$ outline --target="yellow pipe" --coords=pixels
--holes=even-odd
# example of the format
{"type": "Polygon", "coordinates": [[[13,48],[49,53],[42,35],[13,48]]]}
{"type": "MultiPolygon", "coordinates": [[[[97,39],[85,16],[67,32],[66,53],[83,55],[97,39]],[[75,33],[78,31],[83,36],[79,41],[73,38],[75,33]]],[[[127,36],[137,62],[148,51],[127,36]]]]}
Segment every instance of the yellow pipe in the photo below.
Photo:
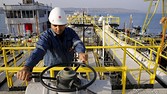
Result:
{"type": "Polygon", "coordinates": [[[50,72],[50,77],[54,77],[54,71],[51,67],[50,72]]]}
{"type": "Polygon", "coordinates": [[[13,86],[13,82],[12,77],[9,76],[9,82],[11,88],[13,86]]]}
{"type": "Polygon", "coordinates": [[[140,65],[140,67],[138,79],[138,84],[140,84],[141,73],[142,69],[142,65],[140,65]]]}
{"type": "Polygon", "coordinates": [[[16,63],[16,58],[14,50],[12,50],[14,62],[13,60],[14,64],[15,68],[17,66],[16,63]]]}
{"type": "MultiPolygon", "coordinates": [[[[137,50],[138,49],[134,48],[135,50],[134,56],[136,56],[137,50]]],[[[135,41],[135,46],[137,46],[136,43],[135,41]]]]}
{"type": "Polygon", "coordinates": [[[31,49],[35,49],[35,47],[2,47],[2,50],[8,50],[6,49],[15,50],[24,50],[22,49],[26,50],[31,49]]]}
{"type": "Polygon", "coordinates": [[[122,94],[125,94],[126,86],[126,68],[127,70],[126,66],[124,70],[122,70],[122,94]]]}
{"type": "MultiPolygon", "coordinates": [[[[90,80],[90,76],[88,72],[86,72],[87,78],[89,80],[90,80]]],[[[88,64],[88,62],[85,63],[88,64]]]]}
{"type": "Polygon", "coordinates": [[[122,66],[124,66],[125,68],[126,64],[126,48],[122,49],[124,50],[123,62],[122,66]]]}
{"type": "Polygon", "coordinates": [[[152,75],[151,76],[150,80],[151,78],[150,83],[150,84],[154,84],[155,82],[155,78],[158,65],[159,56],[161,55],[159,55],[161,48],[158,48],[156,60],[156,62],[153,70],[154,70],[152,75]]]}
{"type": "MultiPolygon", "coordinates": [[[[13,86],[10,84],[10,80],[8,70],[4,71],[6,72],[7,83],[8,87],[9,87],[13,86]]],[[[7,63],[7,59],[6,52],[7,51],[3,50],[4,61],[5,67],[8,67],[7,63]]]]}
{"type": "MultiPolygon", "coordinates": [[[[102,72],[113,71],[117,71],[122,72],[120,71],[125,70],[126,67],[116,67],[110,66],[112,67],[93,67],[96,71],[97,72],[102,72]]],[[[23,68],[21,67],[0,67],[0,71],[5,71],[3,70],[10,72],[17,72],[23,68]]],[[[84,67],[80,67],[77,71],[78,72],[93,72],[88,68],[84,67]]],[[[33,72],[41,72],[47,67],[34,67],[33,70],[33,72]]],[[[62,70],[66,67],[57,67],[55,68],[51,68],[51,70],[57,71],[62,70]]],[[[72,69],[75,69],[77,67],[72,67],[72,69]]]]}
{"type": "Polygon", "coordinates": [[[86,46],[86,49],[98,49],[107,48],[105,49],[114,48],[157,48],[161,46],[86,46]]]}

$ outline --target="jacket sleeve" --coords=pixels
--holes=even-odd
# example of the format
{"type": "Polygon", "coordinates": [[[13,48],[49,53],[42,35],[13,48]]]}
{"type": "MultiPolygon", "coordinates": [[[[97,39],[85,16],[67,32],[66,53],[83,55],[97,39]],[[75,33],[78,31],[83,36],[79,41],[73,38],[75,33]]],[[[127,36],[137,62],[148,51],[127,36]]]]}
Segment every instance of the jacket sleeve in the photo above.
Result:
{"type": "Polygon", "coordinates": [[[71,33],[73,37],[72,41],[73,39],[73,47],[77,53],[82,53],[80,52],[84,53],[86,49],[85,48],[84,44],[80,39],[76,32],[73,30],[72,29],[72,33],[71,33]]]}
{"type": "Polygon", "coordinates": [[[32,67],[32,68],[38,64],[40,60],[42,60],[45,54],[47,49],[48,49],[49,45],[49,38],[48,38],[46,33],[43,33],[40,37],[37,43],[36,42],[36,47],[33,51],[29,57],[26,61],[25,66],[32,67]]]}

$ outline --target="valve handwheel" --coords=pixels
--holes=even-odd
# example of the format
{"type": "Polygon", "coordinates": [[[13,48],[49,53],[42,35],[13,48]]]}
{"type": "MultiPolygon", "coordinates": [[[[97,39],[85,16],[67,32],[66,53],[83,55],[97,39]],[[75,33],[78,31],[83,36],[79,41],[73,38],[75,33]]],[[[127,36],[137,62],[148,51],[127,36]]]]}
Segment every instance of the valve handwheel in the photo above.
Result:
{"type": "Polygon", "coordinates": [[[46,68],[46,69],[42,71],[39,78],[42,85],[46,88],[53,91],[60,92],[73,92],[79,90],[77,91],[82,90],[83,90],[90,86],[92,83],[93,85],[93,83],[96,79],[97,75],[95,70],[90,66],[83,63],[75,62],[71,62],[73,63],[70,63],[70,65],[73,64],[77,65],[76,69],[73,71],[77,72],[78,69],[81,65],[88,68],[93,72],[94,76],[92,80],[87,83],[76,88],[64,89],[59,88],[51,86],[45,83],[43,80],[44,79],[57,80],[57,75],[54,76],[56,77],[47,77],[43,76],[45,72],[54,67],[59,66],[65,66],[69,65],[69,63],[64,63],[56,64],[46,68]]]}

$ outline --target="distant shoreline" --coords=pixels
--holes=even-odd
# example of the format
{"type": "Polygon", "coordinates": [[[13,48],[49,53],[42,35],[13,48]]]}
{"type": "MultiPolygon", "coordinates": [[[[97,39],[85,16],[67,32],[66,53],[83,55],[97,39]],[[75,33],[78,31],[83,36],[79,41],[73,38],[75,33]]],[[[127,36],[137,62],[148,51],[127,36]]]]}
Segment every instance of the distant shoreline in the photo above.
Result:
{"type": "MultiPolygon", "coordinates": [[[[101,13],[99,12],[104,13],[110,13],[108,14],[113,13],[148,13],[143,11],[131,9],[116,8],[62,8],[67,12],[71,12],[72,13],[76,12],[80,12],[84,11],[89,13],[90,12],[98,12],[101,13]]],[[[159,14],[158,11],[157,14],[159,14]]]]}

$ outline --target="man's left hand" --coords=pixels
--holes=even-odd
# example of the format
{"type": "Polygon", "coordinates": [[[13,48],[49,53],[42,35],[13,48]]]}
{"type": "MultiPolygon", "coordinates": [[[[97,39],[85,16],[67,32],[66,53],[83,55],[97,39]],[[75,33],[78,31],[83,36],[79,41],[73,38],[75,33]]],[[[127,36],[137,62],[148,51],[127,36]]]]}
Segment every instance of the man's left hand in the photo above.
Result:
{"type": "Polygon", "coordinates": [[[79,53],[79,60],[84,63],[86,63],[88,59],[88,55],[85,53],[79,53]]]}

